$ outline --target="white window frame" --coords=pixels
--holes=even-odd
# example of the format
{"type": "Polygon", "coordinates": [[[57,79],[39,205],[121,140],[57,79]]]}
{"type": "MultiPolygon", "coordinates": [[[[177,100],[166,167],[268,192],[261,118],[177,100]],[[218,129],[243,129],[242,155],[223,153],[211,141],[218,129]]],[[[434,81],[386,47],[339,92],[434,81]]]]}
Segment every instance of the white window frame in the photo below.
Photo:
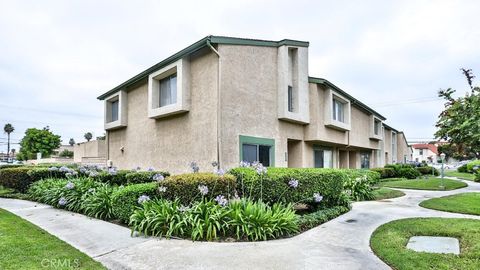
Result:
{"type": "Polygon", "coordinates": [[[121,90],[107,97],[104,101],[104,130],[110,130],[125,127],[127,126],[127,93],[125,90],[121,90]],[[111,105],[113,101],[118,101],[118,119],[114,121],[111,121],[111,105]]]}
{"type": "Polygon", "coordinates": [[[373,115],[371,115],[370,118],[370,139],[378,140],[382,140],[383,138],[383,124],[381,119],[373,115]],[[378,134],[375,134],[375,123],[378,122],[379,124],[378,134]]]}
{"type": "Polygon", "coordinates": [[[351,104],[350,100],[329,88],[326,93],[326,98],[324,114],[325,116],[325,126],[344,131],[348,131],[351,130],[351,104]],[[334,100],[339,101],[337,102],[343,103],[343,122],[338,120],[334,119],[334,112],[333,114],[334,106],[334,100]]]}
{"type": "Polygon", "coordinates": [[[190,65],[188,59],[184,58],[168,65],[149,75],[148,82],[148,116],[151,118],[159,118],[169,116],[175,114],[184,113],[190,111],[190,65]],[[160,106],[160,81],[176,73],[177,80],[176,91],[176,102],[164,106],[160,106]]]}

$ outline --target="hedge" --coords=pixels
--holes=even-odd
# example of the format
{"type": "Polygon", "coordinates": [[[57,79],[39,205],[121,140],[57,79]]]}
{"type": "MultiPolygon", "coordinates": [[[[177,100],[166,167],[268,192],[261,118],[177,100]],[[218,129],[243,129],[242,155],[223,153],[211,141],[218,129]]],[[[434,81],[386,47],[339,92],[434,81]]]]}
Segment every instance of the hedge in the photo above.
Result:
{"type": "Polygon", "coordinates": [[[395,177],[395,170],[392,168],[373,168],[372,171],[377,172],[380,174],[380,178],[382,179],[387,178],[391,178],[395,177]]]}
{"type": "Polygon", "coordinates": [[[9,165],[0,165],[0,170],[4,169],[13,168],[27,167],[29,165],[17,164],[13,164],[9,165]]]}
{"type": "Polygon", "coordinates": [[[474,172],[474,167],[480,167],[480,160],[476,160],[469,162],[467,165],[467,172],[472,173],[474,172]]]}
{"type": "Polygon", "coordinates": [[[255,200],[260,199],[265,202],[271,204],[278,202],[294,203],[301,202],[316,205],[314,201],[314,194],[317,193],[324,197],[320,205],[328,207],[341,204],[349,204],[344,199],[342,193],[344,189],[343,187],[348,178],[347,174],[343,170],[327,169],[301,168],[268,168],[267,173],[260,175],[252,168],[236,168],[229,171],[237,178],[237,192],[240,197],[246,196],[255,200]],[[290,180],[298,180],[298,185],[296,188],[289,186],[290,180]]]}
{"type": "Polygon", "coordinates": [[[415,168],[420,174],[425,175],[432,175],[433,172],[433,175],[438,176],[439,174],[439,170],[433,167],[427,166],[422,166],[424,167],[419,167],[415,168]]]}
{"type": "Polygon", "coordinates": [[[165,178],[171,175],[170,174],[169,172],[159,171],[148,171],[146,172],[131,172],[127,174],[126,173],[125,179],[126,177],[126,183],[130,184],[145,183],[155,181],[153,178],[155,175],[160,174],[165,178]]]}
{"type": "Polygon", "coordinates": [[[26,192],[28,188],[33,181],[31,177],[30,177],[28,173],[31,169],[29,168],[19,167],[17,168],[12,168],[4,169],[0,170],[0,185],[6,188],[11,188],[17,191],[22,193],[26,192]]]}
{"type": "Polygon", "coordinates": [[[461,165],[461,166],[457,168],[457,171],[461,173],[466,173],[468,172],[467,165],[468,164],[465,164],[461,165]]]}
{"type": "Polygon", "coordinates": [[[128,170],[119,170],[112,173],[105,171],[98,172],[93,178],[96,181],[113,185],[122,185],[144,183],[153,182],[153,176],[156,174],[160,174],[166,177],[170,175],[168,172],[159,171],[139,172],[128,170]]]}
{"type": "Polygon", "coordinates": [[[61,171],[57,170],[53,171],[48,169],[48,168],[41,167],[39,168],[31,168],[28,173],[32,180],[34,182],[45,179],[50,178],[66,178],[66,172],[61,171]]]}
{"type": "Polygon", "coordinates": [[[217,195],[222,195],[226,198],[232,197],[235,195],[236,185],[235,176],[228,174],[221,176],[211,173],[189,173],[179,175],[171,176],[160,182],[160,187],[164,187],[165,191],[161,193],[163,198],[171,200],[178,199],[183,204],[187,205],[194,201],[200,200],[204,197],[215,199],[217,195]],[[200,193],[199,188],[200,185],[205,185],[208,189],[208,193],[204,196],[200,193]]]}
{"type": "Polygon", "coordinates": [[[403,167],[405,168],[400,168],[397,172],[397,177],[410,179],[414,179],[422,175],[421,174],[417,169],[409,167],[403,167]]]}
{"type": "Polygon", "coordinates": [[[130,217],[133,213],[140,205],[138,201],[139,197],[143,195],[149,196],[151,200],[158,195],[157,191],[158,185],[155,181],[150,183],[134,184],[123,187],[120,187],[117,191],[113,193],[112,210],[115,217],[128,225],[130,217]]]}

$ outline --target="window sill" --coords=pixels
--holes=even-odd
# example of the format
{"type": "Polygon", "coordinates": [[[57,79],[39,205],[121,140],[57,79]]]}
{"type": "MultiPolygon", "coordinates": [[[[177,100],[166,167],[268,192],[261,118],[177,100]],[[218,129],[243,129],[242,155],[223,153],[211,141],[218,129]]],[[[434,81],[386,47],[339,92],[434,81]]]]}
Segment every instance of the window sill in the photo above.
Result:
{"type": "Polygon", "coordinates": [[[370,139],[375,140],[380,140],[378,141],[383,140],[382,136],[380,135],[371,134],[370,137],[370,139]]]}
{"type": "Polygon", "coordinates": [[[108,122],[104,123],[104,129],[107,130],[112,130],[126,127],[127,126],[126,124],[122,124],[120,120],[118,120],[116,121],[108,122]]]}
{"type": "Polygon", "coordinates": [[[174,104],[172,104],[165,106],[160,107],[151,109],[149,109],[148,116],[150,118],[156,119],[178,114],[185,113],[189,111],[188,108],[183,107],[178,103],[174,104]]]}
{"type": "Polygon", "coordinates": [[[343,131],[350,131],[351,129],[351,125],[348,123],[346,123],[340,122],[332,119],[326,123],[325,126],[335,129],[343,131]]]}

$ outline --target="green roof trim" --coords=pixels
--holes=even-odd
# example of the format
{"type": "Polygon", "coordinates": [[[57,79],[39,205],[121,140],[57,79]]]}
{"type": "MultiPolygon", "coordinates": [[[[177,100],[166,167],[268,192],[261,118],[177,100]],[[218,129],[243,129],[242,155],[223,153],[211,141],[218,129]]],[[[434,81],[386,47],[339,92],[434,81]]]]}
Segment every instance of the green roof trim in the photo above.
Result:
{"type": "Polygon", "coordinates": [[[368,112],[378,117],[382,120],[386,120],[386,117],[383,116],[357,99],[352,96],[344,91],[343,90],[332,83],[325,79],[313,77],[308,77],[310,83],[315,83],[325,85],[331,88],[337,92],[350,100],[351,104],[355,105],[368,112]]]}
{"type": "Polygon", "coordinates": [[[309,42],[286,39],[275,41],[252,39],[217,36],[207,36],[171,56],[158,63],[133,77],[96,98],[102,100],[122,89],[123,89],[148,77],[148,75],[174,62],[207,46],[207,43],[218,44],[240,45],[255,46],[278,47],[285,45],[289,46],[304,47],[309,47],[309,42]]]}

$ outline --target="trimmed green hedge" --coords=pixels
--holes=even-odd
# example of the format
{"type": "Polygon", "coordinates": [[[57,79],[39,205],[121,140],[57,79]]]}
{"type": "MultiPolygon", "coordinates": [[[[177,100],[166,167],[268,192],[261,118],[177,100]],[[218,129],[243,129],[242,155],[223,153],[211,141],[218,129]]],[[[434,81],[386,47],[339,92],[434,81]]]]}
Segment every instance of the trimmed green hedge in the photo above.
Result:
{"type": "Polygon", "coordinates": [[[235,195],[236,185],[235,176],[228,174],[221,176],[211,173],[189,173],[169,177],[159,183],[160,189],[165,188],[165,192],[161,192],[162,197],[166,199],[173,200],[178,199],[182,204],[187,205],[194,201],[198,201],[205,197],[212,199],[215,199],[217,195],[222,195],[226,198],[232,197],[235,195]],[[200,185],[205,185],[208,189],[208,193],[204,196],[200,193],[199,188],[200,185]]]}
{"type": "Polygon", "coordinates": [[[422,167],[417,167],[416,170],[422,175],[432,175],[433,172],[433,175],[438,176],[439,174],[438,168],[437,170],[436,168],[429,166],[426,166],[422,167]]]}
{"type": "Polygon", "coordinates": [[[141,172],[137,172],[129,170],[119,170],[112,173],[105,171],[99,172],[92,178],[99,182],[106,183],[114,185],[122,185],[144,183],[153,182],[153,176],[156,174],[160,174],[166,177],[170,175],[168,172],[158,171],[141,172]]]}
{"type": "Polygon", "coordinates": [[[15,168],[26,167],[30,165],[17,164],[13,164],[11,165],[0,165],[0,170],[5,169],[11,168],[15,168]]]}
{"type": "Polygon", "coordinates": [[[20,167],[16,168],[8,168],[0,170],[0,185],[7,188],[11,188],[19,192],[23,193],[27,191],[29,186],[33,181],[31,177],[30,177],[28,173],[31,169],[29,168],[20,167]]]}
{"type": "Polygon", "coordinates": [[[31,178],[33,182],[49,178],[66,178],[66,172],[58,171],[59,170],[52,171],[47,168],[41,167],[34,167],[29,170],[28,174],[31,178]]]}
{"type": "Polygon", "coordinates": [[[457,171],[462,173],[466,173],[468,172],[467,168],[467,164],[465,164],[461,165],[461,166],[457,168],[457,171]]]}
{"type": "Polygon", "coordinates": [[[480,160],[476,160],[469,162],[467,165],[467,172],[471,173],[473,172],[473,168],[476,166],[480,167],[480,160]]]}
{"type": "Polygon", "coordinates": [[[299,226],[301,231],[304,231],[315,227],[337,217],[349,211],[350,211],[350,207],[344,206],[334,206],[330,208],[323,209],[310,213],[299,216],[298,221],[299,226]]]}
{"type": "Polygon", "coordinates": [[[372,171],[377,172],[380,174],[380,178],[382,179],[387,178],[391,178],[395,177],[395,170],[392,168],[373,168],[372,171]]]}
{"type": "Polygon", "coordinates": [[[414,179],[422,175],[421,174],[417,169],[409,167],[403,167],[405,168],[400,168],[397,173],[397,177],[410,179],[414,179]]]}
{"type": "Polygon", "coordinates": [[[112,208],[114,216],[124,223],[129,224],[130,217],[133,213],[140,205],[138,202],[139,197],[143,195],[149,196],[151,200],[152,199],[158,196],[157,190],[158,186],[157,182],[152,182],[150,183],[134,184],[123,187],[121,187],[113,193],[112,208]]]}
{"type": "Polygon", "coordinates": [[[322,196],[321,206],[328,207],[338,205],[344,205],[348,203],[342,193],[344,184],[348,179],[347,173],[343,170],[327,169],[301,168],[269,168],[266,174],[259,175],[253,168],[236,168],[229,171],[237,178],[237,192],[240,197],[244,196],[256,200],[261,200],[267,203],[272,204],[277,202],[294,203],[300,202],[317,205],[314,200],[314,194],[317,193],[322,196]],[[298,185],[296,188],[289,185],[290,180],[298,180],[298,185]]]}
{"type": "Polygon", "coordinates": [[[153,179],[156,174],[159,174],[166,178],[166,177],[170,176],[170,172],[158,171],[148,171],[146,172],[131,172],[125,175],[127,185],[128,184],[134,184],[143,183],[154,182],[155,180],[153,179]]]}

